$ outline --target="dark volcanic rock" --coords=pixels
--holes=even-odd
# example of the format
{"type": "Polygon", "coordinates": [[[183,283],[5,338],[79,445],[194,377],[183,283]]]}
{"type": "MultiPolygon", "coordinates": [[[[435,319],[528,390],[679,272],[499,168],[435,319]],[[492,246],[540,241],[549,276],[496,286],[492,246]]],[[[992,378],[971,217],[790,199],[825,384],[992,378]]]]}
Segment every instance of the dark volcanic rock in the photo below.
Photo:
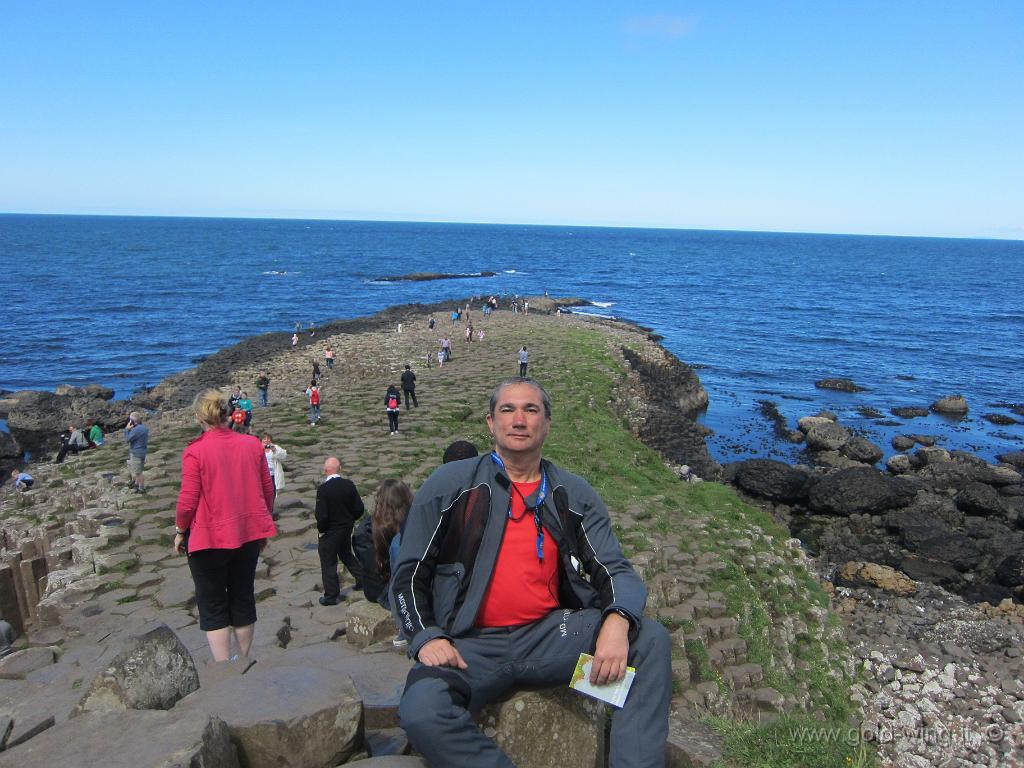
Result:
{"type": "Polygon", "coordinates": [[[889,409],[891,413],[899,418],[908,419],[927,416],[929,412],[927,408],[919,407],[897,407],[889,409]]]}
{"type": "Polygon", "coordinates": [[[903,435],[898,435],[892,439],[891,443],[893,448],[898,451],[906,451],[914,447],[915,441],[910,437],[903,435]]]}
{"type": "Polygon", "coordinates": [[[982,418],[994,424],[1004,426],[1009,425],[1020,424],[1018,420],[1004,414],[983,414],[982,418]]]}
{"type": "Polygon", "coordinates": [[[9,429],[22,447],[33,453],[55,450],[59,443],[59,435],[70,423],[83,428],[89,420],[96,420],[105,433],[122,428],[133,405],[129,402],[104,399],[105,392],[100,391],[98,396],[82,393],[92,387],[73,388],[75,394],[60,394],[44,391],[21,391],[13,394],[18,403],[9,407],[7,419],[9,429]]]}
{"type": "Polygon", "coordinates": [[[1012,465],[1024,471],[1024,451],[1016,451],[1013,452],[997,455],[997,459],[1002,462],[1012,465]]]}
{"type": "Polygon", "coordinates": [[[815,381],[815,387],[822,389],[834,390],[853,393],[857,392],[866,391],[848,378],[827,378],[815,381]]]}
{"type": "Polygon", "coordinates": [[[881,460],[884,454],[883,450],[878,446],[864,438],[858,437],[853,437],[844,444],[840,450],[843,455],[856,461],[866,464],[872,465],[881,460]]]}
{"type": "Polygon", "coordinates": [[[733,482],[744,491],[754,496],[784,503],[791,503],[807,498],[808,477],[806,473],[779,461],[760,459],[752,459],[738,463],[734,475],[733,482]]]}
{"type": "Polygon", "coordinates": [[[415,273],[397,276],[386,276],[375,279],[380,282],[393,282],[410,281],[417,282],[450,279],[456,279],[486,277],[493,277],[497,273],[490,271],[480,271],[482,272],[457,274],[443,273],[415,273]]]}
{"type": "Polygon", "coordinates": [[[827,476],[814,485],[809,496],[811,509],[820,512],[846,516],[854,513],[869,512],[874,514],[909,504],[914,494],[912,487],[897,478],[889,477],[870,467],[856,467],[837,471],[827,476]]]}
{"type": "Polygon", "coordinates": [[[950,395],[942,398],[932,403],[931,409],[937,413],[952,415],[962,415],[967,413],[969,409],[966,399],[960,395],[950,395]]]}
{"type": "Polygon", "coordinates": [[[921,512],[905,510],[891,514],[886,518],[887,526],[899,532],[904,547],[911,552],[923,558],[947,564],[959,571],[966,571],[979,562],[982,551],[977,542],[965,534],[955,531],[940,520],[921,512]]]}
{"type": "Polygon", "coordinates": [[[15,438],[10,433],[6,432],[0,431],[0,459],[15,459],[21,457],[22,453],[22,449],[15,438]]]}
{"type": "Polygon", "coordinates": [[[809,450],[816,451],[823,451],[838,450],[850,439],[851,435],[849,431],[841,425],[833,422],[818,423],[810,428],[806,434],[806,443],[809,450]]]}
{"type": "Polygon", "coordinates": [[[621,353],[639,378],[639,385],[647,410],[646,417],[638,428],[639,438],[674,463],[687,465],[701,478],[715,478],[721,471],[721,466],[710,457],[705,440],[708,430],[694,421],[695,415],[707,406],[708,396],[694,370],[664,350],[660,350],[663,358],[659,361],[647,360],[624,346],[621,353]]]}
{"type": "Polygon", "coordinates": [[[76,387],[65,384],[55,386],[54,393],[58,395],[65,395],[75,397],[99,398],[103,400],[109,400],[113,399],[115,392],[112,388],[107,387],[97,384],[91,384],[80,387],[76,387]]]}
{"type": "Polygon", "coordinates": [[[978,482],[971,482],[955,496],[956,507],[967,514],[987,516],[1004,514],[1005,509],[997,491],[991,486],[978,482]]]}
{"type": "Polygon", "coordinates": [[[996,566],[995,573],[995,578],[1001,584],[1008,587],[1015,587],[1024,586],[1024,554],[1017,553],[1007,557],[996,566]]]}

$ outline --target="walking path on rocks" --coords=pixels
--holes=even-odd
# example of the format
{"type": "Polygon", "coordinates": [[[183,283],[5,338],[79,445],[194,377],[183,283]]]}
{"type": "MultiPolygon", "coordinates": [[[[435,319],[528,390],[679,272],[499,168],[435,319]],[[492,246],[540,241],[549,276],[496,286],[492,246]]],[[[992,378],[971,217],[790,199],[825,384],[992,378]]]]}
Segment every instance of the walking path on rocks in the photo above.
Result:
{"type": "MultiPolygon", "coordinates": [[[[531,298],[531,315],[471,312],[474,326],[485,330],[485,340],[469,343],[441,310],[431,332],[422,308],[395,308],[362,324],[360,333],[319,332],[294,351],[283,341],[279,353],[267,354],[263,336],[260,357],[208,382],[213,365],[162,385],[168,402],[187,400],[183,382],[215,383],[226,392],[236,384],[253,395],[257,371],[269,371],[271,406],[254,412],[253,432],[268,432],[288,451],[286,486],[277,499],[279,533],[260,558],[256,585],[259,613],[253,654],[257,668],[321,668],[335,686],[335,674],[351,677],[370,730],[395,726],[384,713],[396,700],[409,662],[386,642],[360,649],[345,640],[357,605],[347,579],[347,602],[327,608],[316,603],[321,587],[312,508],[324,457],[336,454],[370,506],[379,481],[397,476],[416,488],[440,462],[443,449],[455,439],[468,439],[484,451],[491,445],[484,422],[489,392],[500,378],[518,374],[517,352],[525,343],[530,353],[529,373],[548,388],[555,407],[546,453],[551,459],[588,478],[606,501],[624,547],[650,588],[648,612],[671,628],[674,643],[671,765],[703,764],[730,748],[732,735],[747,733],[748,721],[783,722],[809,714],[845,721],[853,712],[843,704],[853,666],[820,586],[808,573],[803,553],[768,516],[742,503],[728,487],[697,481],[677,460],[672,465],[636,438],[656,411],[668,430],[673,403],[693,402],[692,379],[678,375],[680,364],[634,326],[579,316],[538,314],[552,305],[531,298]],[[398,435],[388,433],[383,394],[408,363],[416,369],[419,407],[401,414],[398,435]],[[304,392],[313,365],[329,342],[336,352],[335,369],[324,372],[321,422],[310,426],[304,392]],[[452,336],[453,359],[441,368],[424,364],[444,334],[452,336]],[[725,741],[700,720],[717,715],[725,741]]],[[[145,497],[123,489],[125,451],[113,434],[107,445],[56,466],[38,465],[36,489],[22,496],[5,495],[0,534],[5,553],[0,575],[15,585],[27,636],[18,642],[34,654],[0,659],[0,696],[14,725],[6,743],[26,742],[67,719],[103,663],[125,638],[161,621],[174,630],[198,665],[202,692],[237,672],[210,663],[205,637],[196,623],[192,585],[185,558],[170,551],[182,447],[199,432],[189,409],[168,407],[148,420],[152,431],[145,497]]],[[[836,752],[837,766],[852,752],[836,752]]]]}

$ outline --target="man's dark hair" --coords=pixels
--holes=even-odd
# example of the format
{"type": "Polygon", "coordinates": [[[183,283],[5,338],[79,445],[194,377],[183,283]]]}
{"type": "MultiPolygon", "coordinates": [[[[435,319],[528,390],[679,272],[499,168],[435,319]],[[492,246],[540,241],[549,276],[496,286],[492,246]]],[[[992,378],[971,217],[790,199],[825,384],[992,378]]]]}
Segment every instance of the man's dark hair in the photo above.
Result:
{"type": "Polygon", "coordinates": [[[552,410],[550,397],[542,385],[535,380],[528,377],[510,377],[499,382],[492,392],[489,403],[489,413],[493,418],[497,406],[498,398],[502,389],[506,387],[518,384],[526,384],[531,386],[537,390],[541,397],[546,418],[550,419],[552,410]]]}
{"type": "Polygon", "coordinates": [[[444,452],[442,460],[444,464],[454,461],[471,458],[478,456],[478,451],[474,444],[464,440],[458,440],[449,445],[444,452]]]}
{"type": "Polygon", "coordinates": [[[410,364],[406,364],[405,367],[406,370],[411,370],[411,366],[410,364]]]}

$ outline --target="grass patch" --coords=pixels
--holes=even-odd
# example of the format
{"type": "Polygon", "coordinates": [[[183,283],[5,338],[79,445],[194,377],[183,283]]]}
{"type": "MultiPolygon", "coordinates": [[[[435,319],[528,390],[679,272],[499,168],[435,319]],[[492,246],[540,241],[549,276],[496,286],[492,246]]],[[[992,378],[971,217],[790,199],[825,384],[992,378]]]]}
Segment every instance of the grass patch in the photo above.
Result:
{"type": "Polygon", "coordinates": [[[876,765],[875,750],[861,739],[857,728],[837,721],[822,722],[805,715],[794,715],[780,718],[770,723],[754,724],[737,723],[721,718],[711,718],[708,723],[724,736],[723,752],[725,759],[718,764],[722,768],[787,768],[795,766],[802,768],[870,768],[876,765]]]}

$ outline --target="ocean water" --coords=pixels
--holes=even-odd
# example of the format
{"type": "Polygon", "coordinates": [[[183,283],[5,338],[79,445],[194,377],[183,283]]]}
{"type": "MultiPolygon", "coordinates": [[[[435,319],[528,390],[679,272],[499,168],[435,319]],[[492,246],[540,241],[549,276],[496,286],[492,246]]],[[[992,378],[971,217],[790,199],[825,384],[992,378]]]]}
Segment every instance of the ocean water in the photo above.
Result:
{"type": "Polygon", "coordinates": [[[1008,406],[1024,402],[1021,373],[1024,368],[1024,242],[738,232],[372,222],[0,215],[0,262],[6,266],[5,306],[1,321],[0,389],[40,388],[96,382],[112,386],[122,396],[193,364],[196,359],[250,335],[369,314],[396,303],[429,302],[475,294],[539,294],[585,297],[599,304],[587,311],[635,320],[664,336],[664,346],[696,367],[712,401],[702,421],[716,432],[708,444],[719,461],[751,456],[795,458],[799,449],[774,438],[759,401],[773,401],[790,424],[825,407],[891,452],[888,442],[897,433],[939,434],[945,447],[969,449],[987,457],[1023,446],[1024,424],[997,426],[982,418],[986,413],[1016,416],[1008,406]],[[892,406],[925,405],[951,392],[965,394],[972,408],[966,420],[930,416],[885,426],[892,406]],[[380,283],[379,276],[427,271],[454,273],[495,271],[496,277],[417,283],[380,283]],[[852,394],[817,390],[815,379],[848,376],[868,391],[852,394]],[[865,417],[863,407],[882,411],[884,419],[865,417]]]}

